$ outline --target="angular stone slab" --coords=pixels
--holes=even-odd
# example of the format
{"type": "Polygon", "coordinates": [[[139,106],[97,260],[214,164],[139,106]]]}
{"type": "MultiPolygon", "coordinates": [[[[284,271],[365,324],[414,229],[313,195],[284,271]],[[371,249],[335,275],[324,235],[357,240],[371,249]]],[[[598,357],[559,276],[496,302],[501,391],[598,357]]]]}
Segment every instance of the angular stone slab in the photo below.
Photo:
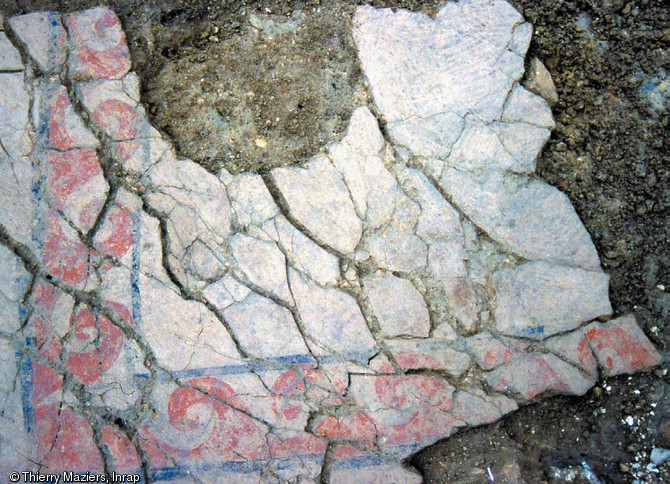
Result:
{"type": "Polygon", "coordinates": [[[94,149],[99,146],[99,141],[85,125],[81,118],[75,111],[69,98],[65,87],[57,84],[49,83],[41,85],[36,94],[35,107],[43,116],[47,116],[51,120],[44,135],[48,138],[47,147],[54,150],[65,151],[76,148],[87,148],[94,149]]]}
{"type": "Polygon", "coordinates": [[[288,285],[286,265],[286,259],[275,243],[261,240],[241,234],[237,234],[231,238],[230,245],[233,257],[237,263],[239,270],[249,282],[269,292],[287,302],[293,302],[288,285]]]}
{"type": "Polygon", "coordinates": [[[499,116],[512,83],[523,74],[523,55],[507,49],[515,27],[523,22],[521,15],[504,1],[471,1],[449,4],[442,8],[433,19],[425,15],[401,10],[393,12],[389,9],[359,8],[354,18],[354,36],[364,71],[370,81],[372,93],[378,106],[388,121],[406,120],[412,117],[425,118],[441,113],[451,112],[461,115],[471,112],[486,120],[491,120],[499,116]]]}
{"type": "Polygon", "coordinates": [[[496,395],[492,396],[488,395],[483,391],[477,388],[470,390],[457,392],[454,396],[454,415],[461,420],[472,426],[480,425],[490,423],[496,421],[506,414],[517,409],[518,407],[515,401],[502,395],[496,395]]]}
{"type": "Polygon", "coordinates": [[[122,29],[118,17],[109,9],[101,7],[66,15],[65,19],[70,41],[69,75],[77,80],[84,80],[92,78],[103,78],[116,79],[126,74],[131,67],[130,55],[126,42],[125,33],[122,29]]]}
{"type": "Polygon", "coordinates": [[[95,150],[74,149],[64,152],[53,150],[47,154],[44,169],[46,173],[47,188],[46,193],[52,206],[59,211],[77,228],[85,233],[92,228],[106,200],[109,186],[105,179],[95,150]]]}
{"type": "MultiPolygon", "coordinates": [[[[3,89],[0,95],[0,134],[5,135],[21,130],[25,130],[29,129],[28,119],[29,117],[29,96],[24,81],[24,72],[18,72],[16,73],[0,73],[3,89]]],[[[4,149],[12,153],[10,145],[4,149]]]]}
{"type": "Polygon", "coordinates": [[[275,169],[270,173],[278,188],[288,205],[289,212],[319,240],[342,254],[351,254],[356,247],[362,232],[362,224],[356,213],[355,207],[344,181],[327,157],[323,156],[314,159],[304,168],[292,167],[275,169]]]}
{"type": "Polygon", "coordinates": [[[379,230],[368,233],[364,243],[364,247],[380,267],[390,271],[396,271],[406,273],[421,269],[427,265],[428,246],[415,231],[421,214],[420,206],[401,191],[396,191],[393,200],[394,211],[391,220],[379,230]]]}
{"type": "Polygon", "coordinates": [[[19,52],[10,42],[5,33],[0,32],[0,71],[12,71],[23,70],[23,64],[21,60],[19,52]]]}
{"type": "Polygon", "coordinates": [[[112,140],[120,143],[134,141],[149,138],[161,138],[160,134],[148,121],[145,110],[140,103],[139,80],[134,73],[130,73],[119,79],[105,79],[93,80],[76,84],[76,94],[96,123],[112,140]]]}
{"type": "Polygon", "coordinates": [[[324,286],[337,284],[340,277],[340,270],[338,258],[324,249],[286,220],[284,216],[280,216],[264,226],[264,231],[270,235],[276,242],[293,267],[306,274],[317,283],[324,286]]]}
{"type": "Polygon", "coordinates": [[[21,302],[27,289],[31,279],[31,275],[24,267],[21,260],[5,246],[0,246],[0,269],[5,277],[0,282],[0,320],[0,333],[10,334],[20,329],[21,321],[26,316],[22,312],[21,302]]]}
{"type": "Polygon", "coordinates": [[[485,370],[490,370],[510,361],[519,354],[518,349],[507,345],[487,332],[482,332],[467,338],[463,341],[465,350],[472,355],[479,366],[485,370]]]}
{"type": "Polygon", "coordinates": [[[586,333],[586,328],[593,326],[589,325],[578,330],[550,338],[544,341],[544,347],[573,364],[580,368],[593,377],[597,377],[598,373],[598,364],[589,344],[589,339],[586,333]]]}
{"type": "Polygon", "coordinates": [[[463,0],[445,5],[434,19],[415,13],[360,7],[354,17],[354,38],[375,106],[355,108],[345,137],[299,167],[277,168],[267,175],[210,173],[177,153],[148,120],[118,18],[104,7],[66,14],[67,42],[57,12],[8,18],[12,32],[0,37],[0,59],[13,69],[0,71],[0,301],[0,420],[13,439],[0,438],[0,471],[35,470],[37,461],[51,471],[148,473],[156,481],[418,482],[421,477],[399,464],[414,452],[461,429],[493,422],[526,402],[554,394],[583,395],[599,376],[641,371],[661,363],[661,356],[629,315],[605,322],[611,311],[604,274],[590,238],[564,195],[529,175],[554,123],[546,102],[518,85],[532,28],[503,0],[463,0]],[[15,62],[17,49],[27,62],[25,71],[15,62]],[[62,82],[67,54],[70,80],[62,82]]]}
{"type": "Polygon", "coordinates": [[[13,236],[17,240],[30,247],[35,247],[32,235],[34,222],[25,222],[35,220],[35,214],[37,202],[32,192],[34,180],[33,163],[27,156],[12,159],[0,150],[0,178],[4,181],[0,186],[0,222],[13,236]]]}
{"type": "Polygon", "coordinates": [[[260,175],[245,173],[233,176],[223,169],[219,176],[225,185],[231,201],[231,207],[233,214],[233,222],[241,229],[248,229],[255,226],[259,227],[265,222],[275,217],[280,212],[260,175]]]}
{"type": "Polygon", "coordinates": [[[405,370],[434,370],[443,371],[457,378],[461,377],[469,367],[471,358],[467,353],[451,349],[448,341],[434,338],[428,339],[403,339],[387,340],[387,346],[396,362],[405,370]]]}
{"type": "Polygon", "coordinates": [[[183,284],[189,287],[199,287],[210,277],[212,272],[221,276],[227,269],[225,246],[229,236],[231,219],[230,204],[222,184],[217,178],[194,163],[182,164],[175,160],[164,159],[148,170],[144,178],[147,191],[146,200],[151,209],[162,215],[169,215],[169,222],[167,226],[168,242],[168,255],[172,269],[183,284]],[[199,252],[190,251],[196,241],[201,243],[199,252]]]}
{"type": "Polygon", "coordinates": [[[422,296],[417,289],[413,287],[410,281],[398,278],[388,273],[376,273],[362,280],[364,291],[368,298],[381,327],[381,334],[386,337],[408,336],[427,337],[430,330],[429,315],[422,296]],[[392,298],[397,302],[393,305],[387,304],[392,298]]]}
{"type": "Polygon", "coordinates": [[[249,353],[259,358],[282,357],[307,354],[308,350],[297,328],[292,315],[289,311],[266,298],[256,294],[250,294],[247,298],[228,307],[223,314],[244,346],[248,349],[249,353]]]}
{"type": "Polygon", "coordinates": [[[555,265],[539,261],[522,264],[513,271],[505,270],[497,272],[494,276],[493,287],[496,292],[496,304],[494,312],[496,330],[505,335],[541,339],[560,332],[572,330],[583,323],[599,318],[610,316],[612,311],[608,295],[608,286],[609,278],[605,273],[555,265]]]}
{"type": "Polygon", "coordinates": [[[459,208],[463,210],[472,221],[510,251],[530,260],[543,260],[595,270],[599,269],[600,263],[593,243],[566,196],[555,188],[541,181],[494,172],[485,172],[480,176],[472,175],[453,169],[447,169],[439,184],[459,208]]]}
{"type": "Polygon", "coordinates": [[[9,18],[9,24],[12,30],[26,47],[31,57],[43,71],[50,71],[58,69],[65,65],[67,54],[67,34],[60,21],[60,14],[56,12],[34,12],[25,15],[9,18]]]}
{"type": "Polygon", "coordinates": [[[354,360],[365,361],[374,354],[376,345],[359,307],[353,297],[337,289],[324,289],[304,279],[302,275],[293,270],[289,270],[289,284],[299,312],[304,325],[314,346],[311,350],[319,354],[323,354],[333,350],[350,357],[354,360]]]}
{"type": "Polygon", "coordinates": [[[453,403],[454,388],[443,379],[420,375],[387,375],[381,376],[353,375],[350,389],[351,395],[359,406],[366,409],[365,416],[372,421],[376,444],[402,458],[412,452],[404,445],[419,443],[425,445],[456,431],[463,424],[450,413],[453,403]]]}
{"type": "Polygon", "coordinates": [[[378,228],[391,219],[393,212],[395,193],[398,189],[395,179],[386,169],[381,158],[381,153],[384,143],[377,121],[367,108],[362,107],[357,109],[352,115],[348,132],[344,139],[329,150],[329,154],[334,166],[341,174],[345,182],[359,218],[367,223],[373,228],[378,228]]]}
{"type": "Polygon", "coordinates": [[[517,83],[512,89],[505,104],[501,118],[501,121],[508,123],[515,123],[519,122],[547,129],[553,129],[555,125],[549,105],[543,99],[524,88],[517,83]]]}
{"type": "Polygon", "coordinates": [[[554,355],[548,354],[525,354],[514,358],[509,362],[493,370],[487,374],[487,382],[494,389],[501,392],[507,392],[511,395],[517,395],[526,401],[547,393],[557,393],[573,395],[583,395],[595,382],[595,378],[584,373],[575,367],[565,362],[554,355]]]}
{"type": "Polygon", "coordinates": [[[605,375],[610,376],[625,373],[632,373],[661,364],[663,360],[661,355],[640,329],[632,315],[626,315],[604,324],[594,323],[585,328],[589,344],[605,375]]]}

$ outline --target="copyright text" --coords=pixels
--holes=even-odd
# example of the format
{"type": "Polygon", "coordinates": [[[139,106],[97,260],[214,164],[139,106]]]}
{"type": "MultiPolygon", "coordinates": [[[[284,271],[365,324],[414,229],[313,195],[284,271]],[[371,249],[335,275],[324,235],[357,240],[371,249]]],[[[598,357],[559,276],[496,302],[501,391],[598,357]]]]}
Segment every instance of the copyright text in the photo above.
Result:
{"type": "Polygon", "coordinates": [[[51,483],[55,484],[76,483],[136,483],[140,482],[140,474],[119,474],[114,472],[109,476],[102,474],[66,472],[50,474],[28,471],[10,473],[9,478],[11,483],[51,483]]]}

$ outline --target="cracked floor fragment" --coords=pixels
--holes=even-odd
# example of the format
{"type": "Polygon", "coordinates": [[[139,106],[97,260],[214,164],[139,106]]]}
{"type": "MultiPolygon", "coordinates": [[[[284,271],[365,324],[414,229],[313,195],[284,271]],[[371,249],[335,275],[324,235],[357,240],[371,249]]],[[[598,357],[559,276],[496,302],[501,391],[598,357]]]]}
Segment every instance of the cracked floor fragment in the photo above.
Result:
{"type": "Polygon", "coordinates": [[[374,103],[354,109],[346,137],[299,167],[279,167],[266,174],[212,174],[191,161],[178,159],[169,142],[150,124],[140,100],[139,84],[118,18],[105,7],[67,14],[41,12],[4,19],[0,38],[0,265],[2,272],[0,416],[12,438],[2,437],[0,470],[138,472],[144,481],[189,482],[420,482],[420,476],[402,464],[410,454],[465,427],[490,423],[530,401],[554,394],[582,395],[602,376],[634,372],[660,364],[661,357],[630,315],[612,320],[607,281],[591,239],[564,194],[532,176],[535,159],[554,125],[548,103],[519,85],[532,27],[503,0],[464,0],[446,5],[436,16],[359,6],[353,19],[354,39],[374,103]]]}

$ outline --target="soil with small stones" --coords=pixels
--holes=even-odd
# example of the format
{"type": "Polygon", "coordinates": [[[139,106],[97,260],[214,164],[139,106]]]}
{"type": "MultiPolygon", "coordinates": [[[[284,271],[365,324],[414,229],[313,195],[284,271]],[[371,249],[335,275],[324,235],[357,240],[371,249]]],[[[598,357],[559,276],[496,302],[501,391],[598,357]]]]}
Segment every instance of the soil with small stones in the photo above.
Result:
{"type": "MultiPolygon", "coordinates": [[[[45,9],[68,11],[99,5],[111,6],[122,20],[133,58],[133,69],[142,77],[142,98],[155,126],[172,139],[180,154],[199,162],[209,170],[258,171],[304,161],[343,135],[353,106],[366,97],[350,34],[350,17],[357,3],[408,8],[432,14],[444,1],[396,0],[364,2],[349,0],[253,1],[195,0],[1,0],[0,9],[7,15],[45,9]]],[[[538,175],[567,194],[594,240],[611,280],[611,299],[617,315],[633,311],[644,330],[666,355],[670,339],[670,186],[668,178],[670,143],[668,126],[670,11],[662,0],[541,0],[510,0],[536,28],[528,57],[537,56],[551,72],[560,96],[553,110],[557,126],[538,163],[538,175]]],[[[670,482],[670,465],[648,466],[652,447],[670,448],[670,395],[666,365],[652,372],[603,380],[583,398],[558,397],[525,407],[492,425],[465,431],[418,453],[410,462],[423,472],[426,482],[586,482],[670,482]]]]}

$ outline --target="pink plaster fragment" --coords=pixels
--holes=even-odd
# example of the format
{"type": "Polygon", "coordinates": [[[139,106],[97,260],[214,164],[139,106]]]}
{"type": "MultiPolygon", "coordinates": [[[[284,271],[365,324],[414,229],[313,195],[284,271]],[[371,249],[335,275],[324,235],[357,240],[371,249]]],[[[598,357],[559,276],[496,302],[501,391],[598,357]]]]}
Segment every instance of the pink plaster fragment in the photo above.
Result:
{"type": "Polygon", "coordinates": [[[100,7],[67,15],[65,19],[69,33],[71,45],[70,66],[70,75],[77,80],[84,80],[94,78],[118,79],[128,72],[131,66],[130,54],[126,42],[126,36],[121,27],[118,17],[111,11],[105,8],[100,7]]]}
{"type": "Polygon", "coordinates": [[[593,323],[587,327],[586,333],[591,347],[598,361],[599,365],[607,376],[616,375],[624,373],[631,373],[653,367],[663,362],[662,357],[637,324],[633,315],[627,315],[605,323],[593,323]]]}

